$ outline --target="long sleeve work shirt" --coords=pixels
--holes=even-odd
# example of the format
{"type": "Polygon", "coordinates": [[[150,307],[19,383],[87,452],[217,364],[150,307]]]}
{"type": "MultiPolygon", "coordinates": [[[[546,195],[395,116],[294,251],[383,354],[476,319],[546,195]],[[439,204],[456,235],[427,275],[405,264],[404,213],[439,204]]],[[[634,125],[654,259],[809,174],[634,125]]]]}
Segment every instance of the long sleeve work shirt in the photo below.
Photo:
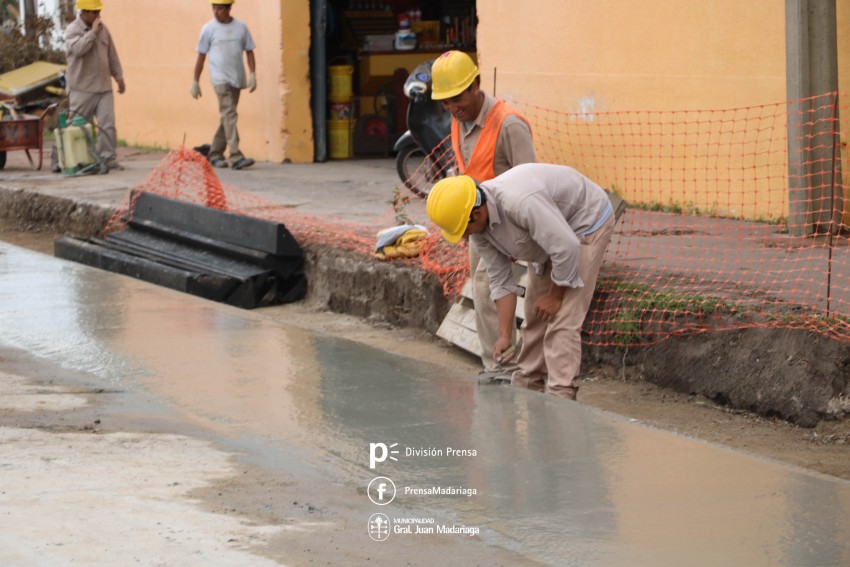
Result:
{"type": "Polygon", "coordinates": [[[79,17],[66,27],[65,38],[67,63],[66,80],[69,90],[92,93],[104,93],[112,90],[112,77],[117,81],[123,80],[123,70],[111,34],[105,25],[101,24],[99,32],[95,34],[79,17]]]}
{"type": "Polygon", "coordinates": [[[597,184],[571,167],[548,164],[522,164],[489,181],[479,184],[485,195],[489,219],[485,233],[471,235],[470,240],[476,244],[487,267],[492,299],[497,300],[511,293],[517,294],[521,291],[513,277],[511,263],[517,259],[534,263],[533,270],[550,259],[552,263],[552,279],[555,284],[567,287],[583,287],[579,274],[580,236],[590,233],[612,214],[611,203],[605,191],[597,184]]]}

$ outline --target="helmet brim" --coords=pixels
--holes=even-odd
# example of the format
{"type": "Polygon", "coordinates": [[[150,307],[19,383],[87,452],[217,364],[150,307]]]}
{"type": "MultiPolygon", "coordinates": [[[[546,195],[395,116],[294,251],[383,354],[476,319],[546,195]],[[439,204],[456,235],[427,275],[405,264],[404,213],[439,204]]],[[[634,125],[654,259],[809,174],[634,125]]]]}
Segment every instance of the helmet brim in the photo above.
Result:
{"type": "Polygon", "coordinates": [[[459,233],[451,233],[443,229],[441,231],[443,238],[449,242],[455,244],[459,242],[463,237],[466,231],[468,225],[468,221],[462,228],[462,231],[459,233]]]}

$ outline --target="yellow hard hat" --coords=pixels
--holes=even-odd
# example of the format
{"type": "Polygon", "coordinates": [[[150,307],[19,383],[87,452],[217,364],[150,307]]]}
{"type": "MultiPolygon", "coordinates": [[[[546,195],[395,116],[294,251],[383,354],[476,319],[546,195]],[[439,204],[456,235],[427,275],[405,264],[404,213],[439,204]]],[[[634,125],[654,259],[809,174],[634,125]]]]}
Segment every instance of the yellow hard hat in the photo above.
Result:
{"type": "Polygon", "coordinates": [[[98,11],[102,11],[103,7],[101,0],[76,0],[76,10],[98,11]]]}
{"type": "Polygon", "coordinates": [[[231,5],[236,1],[234,0],[210,0],[210,4],[217,5],[231,5]]]}
{"type": "Polygon", "coordinates": [[[435,224],[441,228],[442,236],[450,242],[455,243],[462,238],[469,222],[470,215],[476,200],[477,194],[475,181],[470,176],[456,176],[445,178],[434,185],[428,196],[426,208],[427,215],[435,224]]]}
{"type": "Polygon", "coordinates": [[[431,99],[436,100],[442,100],[456,96],[461,93],[471,85],[480,72],[470,56],[463,52],[454,50],[445,52],[436,59],[432,66],[432,92],[431,99]]]}

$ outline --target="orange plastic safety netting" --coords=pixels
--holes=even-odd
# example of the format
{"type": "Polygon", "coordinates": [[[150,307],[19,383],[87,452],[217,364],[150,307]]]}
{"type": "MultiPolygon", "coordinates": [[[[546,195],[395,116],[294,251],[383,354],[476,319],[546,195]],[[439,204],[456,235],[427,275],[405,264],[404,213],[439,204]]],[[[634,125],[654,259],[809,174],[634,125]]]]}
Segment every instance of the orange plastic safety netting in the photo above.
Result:
{"type": "MultiPolygon", "coordinates": [[[[642,111],[576,114],[524,104],[514,104],[531,123],[538,161],[571,165],[627,200],[630,208],[620,221],[608,249],[595,302],[586,322],[586,343],[601,345],[646,345],[676,334],[758,326],[808,329],[841,340],[850,340],[850,252],[844,215],[844,182],[841,176],[840,108],[846,117],[847,99],[832,93],[804,100],[722,110],[642,111]]],[[[284,223],[301,244],[321,243],[371,256],[376,228],[303,213],[221,184],[204,158],[192,150],[173,151],[137,189],[284,223]]],[[[428,224],[422,199],[413,192],[423,192],[450,167],[450,148],[444,144],[407,181],[408,188],[387,188],[394,205],[378,226],[394,221],[428,224]]],[[[443,242],[435,232],[420,249],[421,264],[440,278],[447,296],[457,295],[468,275],[466,248],[443,242]]]]}
{"type": "MultiPolygon", "coordinates": [[[[292,207],[273,202],[236,187],[222,183],[205,157],[196,151],[186,148],[180,148],[169,153],[148,176],[144,181],[134,188],[134,194],[145,191],[171,198],[231,212],[283,223],[296,240],[303,245],[314,243],[328,245],[369,255],[374,251],[375,239],[375,228],[341,220],[307,214],[292,207]]],[[[132,217],[134,203],[132,198],[126,209],[117,211],[104,230],[108,233],[123,228],[132,217]]],[[[392,212],[389,208],[384,216],[389,218],[392,212]]]]}
{"type": "Polygon", "coordinates": [[[609,245],[595,303],[586,323],[589,344],[646,345],[676,334],[746,327],[804,328],[843,340],[850,340],[850,259],[844,213],[839,110],[847,101],[832,93],[804,100],[723,110],[620,112],[577,114],[563,113],[530,105],[517,106],[532,124],[538,161],[569,164],[625,199],[630,205],[609,245]]]}
{"type": "MultiPolygon", "coordinates": [[[[673,335],[745,327],[805,328],[841,340],[850,340],[850,263],[843,195],[846,185],[841,176],[840,107],[847,107],[846,99],[831,93],[803,100],[720,110],[641,111],[570,113],[522,103],[514,105],[530,122],[538,161],[571,165],[630,203],[610,242],[595,301],[585,325],[585,342],[600,345],[646,345],[673,335]]],[[[448,294],[457,294],[467,274],[458,269],[444,273],[444,286],[448,294]]],[[[444,247],[437,247],[432,259],[428,250],[423,261],[429,269],[452,264],[444,247]]],[[[440,170],[418,171],[411,181],[418,185],[440,175],[440,170]]]]}

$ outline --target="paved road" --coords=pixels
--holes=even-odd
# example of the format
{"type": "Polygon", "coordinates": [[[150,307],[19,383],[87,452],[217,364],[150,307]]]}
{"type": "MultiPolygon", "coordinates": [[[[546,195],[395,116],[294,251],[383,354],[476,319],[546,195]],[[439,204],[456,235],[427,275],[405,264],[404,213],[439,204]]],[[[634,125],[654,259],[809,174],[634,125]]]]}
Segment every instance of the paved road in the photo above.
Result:
{"type": "Polygon", "coordinates": [[[349,342],[289,328],[269,310],[244,311],[0,243],[0,383],[6,389],[0,431],[4,447],[0,461],[0,562],[4,565],[253,565],[318,564],[681,566],[686,565],[842,566],[850,563],[850,483],[654,429],[585,406],[511,388],[485,387],[442,366],[425,364],[349,342]],[[94,408],[100,424],[89,431],[68,431],[94,408]],[[265,482],[253,482],[258,469],[265,471],[265,482]],[[53,411],[53,428],[40,421],[53,411]],[[235,486],[226,504],[221,496],[235,486]]]}

